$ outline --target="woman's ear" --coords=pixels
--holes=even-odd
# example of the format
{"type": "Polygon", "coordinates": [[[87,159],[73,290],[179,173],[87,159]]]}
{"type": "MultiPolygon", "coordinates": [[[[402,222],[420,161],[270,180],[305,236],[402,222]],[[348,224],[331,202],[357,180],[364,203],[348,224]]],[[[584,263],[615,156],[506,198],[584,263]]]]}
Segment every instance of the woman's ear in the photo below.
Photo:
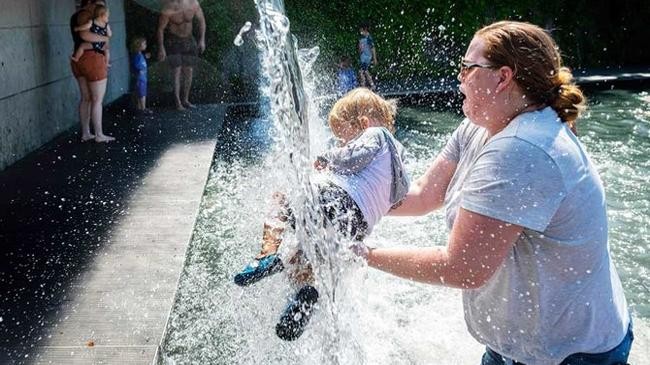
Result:
{"type": "Polygon", "coordinates": [[[499,81],[495,90],[496,93],[502,92],[508,88],[514,81],[514,71],[508,66],[501,66],[498,70],[499,81]]]}

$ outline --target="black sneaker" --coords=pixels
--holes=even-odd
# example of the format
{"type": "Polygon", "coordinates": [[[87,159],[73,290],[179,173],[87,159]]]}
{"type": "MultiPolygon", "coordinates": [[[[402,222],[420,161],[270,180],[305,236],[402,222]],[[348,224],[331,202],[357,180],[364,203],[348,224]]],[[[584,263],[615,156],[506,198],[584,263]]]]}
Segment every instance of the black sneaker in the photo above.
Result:
{"type": "Polygon", "coordinates": [[[309,321],[313,311],[313,306],[317,303],[319,296],[318,291],[310,285],[306,285],[299,290],[288,304],[283,313],[276,327],[276,333],[279,338],[286,341],[293,341],[300,337],[309,321]]]}
{"type": "Polygon", "coordinates": [[[235,284],[242,286],[247,286],[256,282],[266,277],[282,271],[284,267],[281,260],[276,253],[254,261],[246,266],[243,270],[234,277],[235,284]]]}

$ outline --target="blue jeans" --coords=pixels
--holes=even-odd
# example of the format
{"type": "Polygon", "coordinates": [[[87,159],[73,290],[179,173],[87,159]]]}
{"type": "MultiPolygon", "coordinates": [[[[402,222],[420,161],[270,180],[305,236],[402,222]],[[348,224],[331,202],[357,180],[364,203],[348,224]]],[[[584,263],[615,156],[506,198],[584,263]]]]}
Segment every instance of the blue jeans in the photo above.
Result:
{"type": "MultiPolygon", "coordinates": [[[[627,364],[627,360],[629,355],[631,346],[634,338],[632,328],[632,323],[630,323],[628,332],[620,344],[613,349],[607,352],[595,354],[583,353],[576,353],[569,356],[562,361],[560,365],[623,365],[627,364]]],[[[486,351],[482,358],[482,365],[525,365],[525,364],[513,361],[502,356],[488,347],[486,347],[486,351]]]]}

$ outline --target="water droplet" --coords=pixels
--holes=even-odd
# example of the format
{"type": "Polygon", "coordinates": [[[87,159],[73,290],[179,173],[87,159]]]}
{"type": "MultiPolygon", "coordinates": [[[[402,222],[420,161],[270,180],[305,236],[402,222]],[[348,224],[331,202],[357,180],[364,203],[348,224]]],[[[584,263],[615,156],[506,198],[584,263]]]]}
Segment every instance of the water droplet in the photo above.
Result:
{"type": "Polygon", "coordinates": [[[243,44],[243,34],[247,32],[251,29],[252,23],[248,20],[241,28],[234,40],[234,44],[239,47],[243,44]]]}

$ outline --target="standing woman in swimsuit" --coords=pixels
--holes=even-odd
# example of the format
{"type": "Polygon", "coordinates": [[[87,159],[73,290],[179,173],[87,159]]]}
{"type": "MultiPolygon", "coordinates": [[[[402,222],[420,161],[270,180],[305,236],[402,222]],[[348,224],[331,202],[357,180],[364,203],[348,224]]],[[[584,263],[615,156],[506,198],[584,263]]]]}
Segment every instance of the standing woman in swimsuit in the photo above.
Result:
{"type": "MultiPolygon", "coordinates": [[[[77,62],[71,61],[72,72],[78,83],[81,96],[79,107],[79,113],[81,128],[81,138],[82,142],[93,139],[97,142],[109,142],[116,139],[103,133],[102,124],[102,102],[105,95],[107,83],[107,66],[104,54],[94,49],[86,50],[77,62]],[[90,123],[92,119],[94,135],[90,130],[90,123]]],[[[70,27],[75,49],[83,42],[108,42],[110,38],[85,30],[75,33],[74,28],[90,21],[93,17],[95,6],[99,4],[104,5],[104,1],[92,0],[82,0],[81,7],[70,19],[70,27]]]]}
{"type": "Polygon", "coordinates": [[[196,65],[199,54],[205,50],[205,36],[206,24],[203,12],[197,0],[168,0],[163,7],[159,20],[157,35],[159,51],[157,56],[161,62],[167,60],[172,69],[174,84],[174,91],[176,110],[195,107],[189,102],[189,97],[193,74],[193,69],[196,65]],[[199,39],[197,43],[192,34],[194,16],[199,22],[199,39]]]}

